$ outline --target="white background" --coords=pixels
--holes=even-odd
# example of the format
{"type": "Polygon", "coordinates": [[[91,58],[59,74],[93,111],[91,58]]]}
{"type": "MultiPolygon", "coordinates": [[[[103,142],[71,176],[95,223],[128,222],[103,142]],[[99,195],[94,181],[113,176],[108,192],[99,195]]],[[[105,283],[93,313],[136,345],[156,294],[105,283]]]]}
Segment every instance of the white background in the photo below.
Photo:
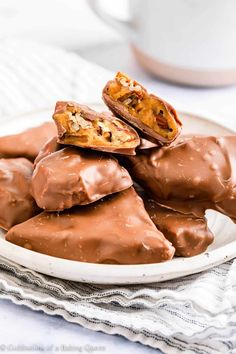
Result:
{"type": "MultiPolygon", "coordinates": [[[[123,70],[148,85],[149,89],[164,97],[173,104],[199,113],[203,112],[212,115],[212,113],[220,119],[227,119],[236,120],[236,86],[224,88],[207,89],[191,88],[182,87],[175,85],[171,85],[152,78],[148,74],[138,67],[129,48],[128,42],[112,29],[100,21],[90,10],[86,0],[0,0],[0,39],[8,37],[23,37],[60,46],[75,51],[84,57],[114,71],[123,70]]],[[[128,17],[128,0],[99,0],[105,5],[106,11],[121,18],[128,17]]]]}

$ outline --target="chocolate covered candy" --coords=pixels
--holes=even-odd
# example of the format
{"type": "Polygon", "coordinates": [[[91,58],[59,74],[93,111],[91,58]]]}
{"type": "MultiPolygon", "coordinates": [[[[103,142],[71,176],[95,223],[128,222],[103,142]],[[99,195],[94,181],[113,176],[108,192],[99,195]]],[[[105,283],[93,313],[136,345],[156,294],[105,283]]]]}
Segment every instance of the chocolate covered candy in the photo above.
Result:
{"type": "Polygon", "coordinates": [[[40,161],[37,164],[32,177],[32,193],[39,207],[47,210],[56,211],[67,209],[75,205],[83,205],[91,203],[107,195],[121,191],[130,187],[133,182],[126,169],[120,166],[115,158],[98,152],[89,151],[77,148],[67,147],[63,149],[51,154],[40,161]]]}
{"type": "Polygon", "coordinates": [[[150,199],[145,199],[145,205],[146,209],[149,215],[156,226],[172,244],[176,250],[175,255],[180,256],[186,257],[193,256],[197,255],[206,251],[207,247],[213,242],[214,238],[213,234],[209,229],[207,225],[207,221],[205,217],[200,218],[195,216],[192,214],[183,214],[164,207],[159,205],[157,202],[150,199]]]}
{"type": "Polygon", "coordinates": [[[181,131],[181,123],[175,110],[171,105],[160,98],[152,94],[149,94],[146,89],[134,80],[133,80],[123,73],[118,72],[114,80],[109,81],[106,85],[103,91],[103,99],[112,112],[128,122],[144,133],[147,138],[152,140],[160,145],[167,145],[174,141],[181,131]]]}
{"type": "Polygon", "coordinates": [[[59,138],[58,142],[62,144],[74,145],[85,148],[89,148],[102,151],[124,154],[131,155],[135,155],[135,149],[140,143],[139,137],[135,130],[119,119],[113,116],[111,112],[102,113],[98,113],[86,106],[78,104],[74,102],[57,102],[53,118],[57,125],[59,138]]]}
{"type": "Polygon", "coordinates": [[[134,179],[148,191],[151,196],[162,204],[166,205],[175,210],[187,213],[193,213],[198,216],[203,216],[206,209],[215,209],[236,220],[236,177],[235,173],[236,169],[236,136],[218,137],[211,137],[197,136],[182,138],[175,144],[167,148],[164,147],[159,149],[155,148],[144,152],[135,157],[129,158],[129,170],[134,179]]]}
{"type": "Polygon", "coordinates": [[[47,122],[37,127],[29,129],[23,132],[18,134],[0,137],[0,157],[10,158],[15,157],[24,157],[29,159],[32,161],[34,160],[43,146],[49,139],[57,134],[55,124],[50,122],[47,122]]]}
{"type": "Polygon", "coordinates": [[[172,258],[174,253],[174,249],[169,241],[165,239],[162,233],[158,231],[145,210],[141,199],[136,193],[132,187],[124,191],[92,204],[82,207],[76,207],[70,210],[59,213],[50,213],[44,212],[33,218],[23,223],[12,228],[6,235],[6,240],[22,247],[52,256],[77,261],[97,263],[124,264],[131,264],[154,263],[166,261],[172,258]]]}
{"type": "Polygon", "coordinates": [[[6,159],[1,158],[0,161],[0,227],[7,230],[14,225],[22,222],[30,218],[35,215],[38,209],[30,193],[30,188],[31,178],[33,170],[33,166],[31,162],[24,158],[6,159]]]}

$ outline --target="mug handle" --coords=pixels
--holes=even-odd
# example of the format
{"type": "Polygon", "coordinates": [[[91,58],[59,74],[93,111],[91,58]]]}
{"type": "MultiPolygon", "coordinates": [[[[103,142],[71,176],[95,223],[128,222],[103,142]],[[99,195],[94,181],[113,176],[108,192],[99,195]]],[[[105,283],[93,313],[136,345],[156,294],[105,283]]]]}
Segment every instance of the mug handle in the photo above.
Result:
{"type": "Polygon", "coordinates": [[[129,39],[134,38],[135,33],[134,29],[133,29],[130,21],[119,20],[112,16],[111,16],[107,13],[103,9],[100,4],[100,0],[88,0],[88,3],[90,7],[97,16],[110,26],[114,28],[119,32],[129,38],[129,39]]]}

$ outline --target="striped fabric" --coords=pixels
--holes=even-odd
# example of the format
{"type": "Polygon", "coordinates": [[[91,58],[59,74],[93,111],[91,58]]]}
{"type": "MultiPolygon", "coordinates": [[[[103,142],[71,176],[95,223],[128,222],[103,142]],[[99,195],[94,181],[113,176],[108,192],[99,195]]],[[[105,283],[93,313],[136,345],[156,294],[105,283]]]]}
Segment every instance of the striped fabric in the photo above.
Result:
{"type": "Polygon", "coordinates": [[[102,102],[101,97],[101,92],[105,82],[110,79],[112,73],[94,64],[88,62],[73,53],[69,53],[57,48],[23,41],[5,41],[0,41],[0,96],[1,100],[0,105],[0,119],[7,116],[12,116],[45,108],[55,105],[55,101],[70,99],[76,99],[81,102],[102,102]]]}
{"type": "MultiPolygon", "coordinates": [[[[111,334],[119,334],[133,341],[137,341],[155,348],[159,348],[165,353],[177,354],[182,353],[212,354],[217,353],[236,353],[236,261],[231,261],[202,273],[171,281],[156,284],[129,286],[104,286],[76,283],[57,279],[42,275],[12,263],[0,257],[0,297],[11,300],[17,304],[23,304],[34,310],[41,310],[48,314],[62,316],[68,321],[76,323],[93,330],[99,330],[111,334]]],[[[100,102],[99,94],[104,83],[110,76],[109,72],[83,60],[74,54],[42,45],[15,41],[5,41],[0,44],[0,118],[47,107],[59,99],[75,99],[86,102],[100,102]]]]}
{"type": "Polygon", "coordinates": [[[133,341],[138,341],[144,344],[160,349],[165,353],[195,353],[199,354],[236,353],[236,263],[231,261],[200,274],[166,282],[156,284],[128,286],[107,286],[84,284],[65,281],[39,274],[12,263],[6,260],[0,259],[0,297],[11,300],[17,304],[23,304],[34,310],[41,310],[48,314],[62,316],[68,321],[76,323],[93,330],[99,330],[109,334],[119,334],[133,341]]]}

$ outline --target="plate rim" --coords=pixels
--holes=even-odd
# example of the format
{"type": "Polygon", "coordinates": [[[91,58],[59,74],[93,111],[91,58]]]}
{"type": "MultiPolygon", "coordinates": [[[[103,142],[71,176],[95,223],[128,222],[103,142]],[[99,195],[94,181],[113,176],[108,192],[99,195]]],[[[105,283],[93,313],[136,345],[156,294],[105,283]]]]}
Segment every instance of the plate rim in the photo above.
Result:
{"type": "Polygon", "coordinates": [[[127,265],[100,264],[76,261],[64,259],[43,254],[29,250],[6,241],[1,236],[0,243],[1,250],[8,249],[3,258],[34,271],[61,279],[82,282],[100,284],[136,284],[157,282],[164,281],[198,273],[211,268],[232,259],[236,256],[236,240],[229,243],[217,249],[188,258],[180,257],[170,260],[166,262],[145,264],[127,265]],[[76,273],[69,279],[54,273],[53,266],[59,266],[60,270],[68,267],[72,268],[76,273]],[[37,259],[46,266],[50,265],[48,270],[40,271],[37,265],[28,266],[28,262],[33,259],[37,264],[37,259]],[[187,263],[189,269],[180,269],[183,263],[187,263]],[[18,256],[13,258],[9,255],[14,250],[18,256]],[[222,261],[221,253],[227,252],[222,261]],[[127,269],[130,271],[127,277],[127,269]],[[166,269],[164,274],[162,268],[166,269]],[[93,279],[96,273],[96,280],[93,279]],[[175,267],[172,266],[175,261],[175,267]],[[118,275],[116,270],[119,270],[118,275]],[[115,274],[115,280],[113,278],[115,274]]]}

